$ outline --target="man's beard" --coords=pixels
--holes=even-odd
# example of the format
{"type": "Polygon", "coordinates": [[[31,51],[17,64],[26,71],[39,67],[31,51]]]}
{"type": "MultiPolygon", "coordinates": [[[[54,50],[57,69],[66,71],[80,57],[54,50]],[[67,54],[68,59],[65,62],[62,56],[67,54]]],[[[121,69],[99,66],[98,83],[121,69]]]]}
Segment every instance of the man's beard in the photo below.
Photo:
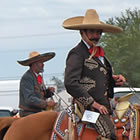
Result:
{"type": "Polygon", "coordinates": [[[36,66],[36,71],[39,73],[43,73],[44,72],[44,68],[39,68],[37,64],[36,66]]]}
{"type": "Polygon", "coordinates": [[[38,69],[38,71],[37,69],[38,73],[43,73],[44,71],[44,69],[38,69]]]}

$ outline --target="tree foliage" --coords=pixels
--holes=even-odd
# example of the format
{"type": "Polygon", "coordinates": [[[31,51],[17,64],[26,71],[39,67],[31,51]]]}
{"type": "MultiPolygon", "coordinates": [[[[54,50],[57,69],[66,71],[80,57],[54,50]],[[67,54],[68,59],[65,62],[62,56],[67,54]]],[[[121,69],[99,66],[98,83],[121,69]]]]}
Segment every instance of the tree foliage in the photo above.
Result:
{"type": "Polygon", "coordinates": [[[55,81],[54,82],[57,87],[57,91],[58,93],[65,89],[64,84],[64,82],[58,78],[54,76],[51,78],[51,81],[55,81]]]}
{"type": "Polygon", "coordinates": [[[115,74],[123,74],[126,78],[128,82],[131,86],[139,87],[140,85],[140,10],[139,10],[135,8],[135,9],[132,10],[128,9],[124,12],[126,13],[121,13],[121,17],[110,18],[106,23],[119,26],[120,27],[123,29],[123,32],[118,34],[115,34],[107,33],[102,36],[101,42],[103,42],[105,48],[104,49],[107,57],[108,57],[112,64],[115,74]]]}

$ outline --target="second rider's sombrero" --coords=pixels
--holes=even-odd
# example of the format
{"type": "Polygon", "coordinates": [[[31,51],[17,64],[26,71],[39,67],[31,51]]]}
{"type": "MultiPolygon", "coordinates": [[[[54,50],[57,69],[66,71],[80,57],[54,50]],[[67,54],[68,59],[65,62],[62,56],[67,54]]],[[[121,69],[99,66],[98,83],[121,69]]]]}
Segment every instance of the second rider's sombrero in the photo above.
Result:
{"type": "Polygon", "coordinates": [[[75,30],[88,29],[100,29],[104,32],[117,33],[122,32],[122,28],[118,27],[113,25],[107,24],[104,23],[99,20],[99,17],[96,11],[97,10],[91,9],[90,9],[86,11],[85,16],[83,16],[73,17],[68,19],[63,22],[63,27],[67,29],[75,30]]]}
{"type": "Polygon", "coordinates": [[[21,61],[17,61],[18,63],[24,66],[29,66],[33,63],[39,61],[45,62],[51,59],[56,55],[54,54],[56,53],[52,52],[41,54],[37,53],[39,52],[34,51],[29,54],[29,58],[25,60],[21,61]]]}

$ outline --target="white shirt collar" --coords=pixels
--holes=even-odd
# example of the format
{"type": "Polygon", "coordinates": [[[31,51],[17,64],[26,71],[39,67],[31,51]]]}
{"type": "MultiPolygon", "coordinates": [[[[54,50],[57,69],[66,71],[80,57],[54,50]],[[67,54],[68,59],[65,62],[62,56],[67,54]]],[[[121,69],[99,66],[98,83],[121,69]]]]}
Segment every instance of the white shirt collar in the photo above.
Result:
{"type": "Polygon", "coordinates": [[[87,43],[87,42],[82,39],[82,40],[89,50],[90,47],[87,43]]]}
{"type": "Polygon", "coordinates": [[[35,71],[34,73],[36,77],[41,74],[38,73],[38,75],[35,71]]]}

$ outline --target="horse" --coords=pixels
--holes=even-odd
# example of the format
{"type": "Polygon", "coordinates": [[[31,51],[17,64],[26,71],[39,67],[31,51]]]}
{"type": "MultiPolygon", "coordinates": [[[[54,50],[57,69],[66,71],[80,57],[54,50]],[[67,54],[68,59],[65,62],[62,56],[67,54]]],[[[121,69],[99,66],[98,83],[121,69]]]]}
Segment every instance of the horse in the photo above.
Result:
{"type": "MultiPolygon", "coordinates": [[[[53,111],[45,111],[43,112],[42,112],[34,114],[21,118],[18,119],[14,118],[2,118],[2,121],[0,120],[0,124],[2,124],[1,122],[4,121],[4,122],[8,121],[2,128],[4,128],[4,126],[6,126],[7,123],[8,127],[11,123],[11,125],[7,131],[3,139],[0,139],[1,140],[25,140],[26,137],[26,139],[35,140],[48,140],[53,139],[52,133],[55,131],[53,131],[55,122],[63,113],[65,115],[65,119],[63,121],[65,125],[64,124],[64,128],[68,126],[67,121],[68,123],[68,116],[66,112],[65,113],[63,112],[59,114],[57,112],[53,111]]],[[[61,140],[64,138],[58,138],[60,137],[56,138],[61,140]]]]}
{"type": "MultiPolygon", "coordinates": [[[[53,111],[44,111],[21,118],[17,119],[17,118],[12,119],[10,118],[2,118],[2,121],[0,119],[0,127],[1,126],[0,130],[4,130],[4,127],[8,126],[8,128],[5,132],[5,135],[3,134],[0,140],[22,140],[26,139],[35,140],[86,140],[84,139],[92,140],[96,140],[98,137],[100,140],[100,136],[93,127],[84,122],[79,121],[77,124],[74,120],[73,114],[71,114],[66,111],[58,112],[60,113],[53,111]],[[9,121],[5,125],[1,125],[2,124],[1,122],[6,122],[9,121]]],[[[140,105],[132,105],[130,109],[129,107],[130,103],[126,102],[126,108],[124,109],[124,103],[121,102],[118,107],[116,111],[116,115],[111,118],[114,123],[116,130],[117,140],[140,140],[140,105]],[[122,110],[127,110],[126,111],[122,113],[122,110]]]]}
{"type": "MultiPolygon", "coordinates": [[[[50,140],[51,135],[53,127],[55,121],[57,116],[57,112],[53,111],[46,111],[42,112],[27,116],[19,119],[13,118],[14,121],[9,120],[7,121],[11,121],[11,125],[7,131],[4,137],[3,136],[3,140],[23,140],[27,139],[34,140],[50,140]]],[[[7,120],[7,118],[3,118],[3,120],[7,120]]],[[[0,123],[1,125],[1,121],[0,123]]]]}

